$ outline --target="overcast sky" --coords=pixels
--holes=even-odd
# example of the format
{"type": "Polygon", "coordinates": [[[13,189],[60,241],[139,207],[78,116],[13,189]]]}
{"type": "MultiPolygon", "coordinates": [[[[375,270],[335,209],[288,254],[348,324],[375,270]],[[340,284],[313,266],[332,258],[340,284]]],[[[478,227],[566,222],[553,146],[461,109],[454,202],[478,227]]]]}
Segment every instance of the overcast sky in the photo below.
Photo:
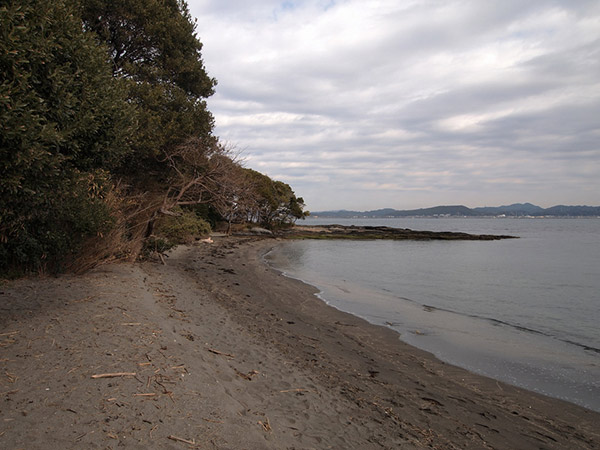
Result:
{"type": "Polygon", "coordinates": [[[439,205],[493,206],[530,201],[544,207],[560,204],[600,205],[600,0],[555,0],[307,0],[303,1],[241,0],[188,0],[192,15],[198,18],[197,33],[204,45],[203,56],[208,72],[219,81],[215,95],[209,99],[209,107],[216,119],[216,134],[243,151],[247,166],[290,184],[311,211],[334,209],[368,210],[386,207],[406,209],[439,205]]]}

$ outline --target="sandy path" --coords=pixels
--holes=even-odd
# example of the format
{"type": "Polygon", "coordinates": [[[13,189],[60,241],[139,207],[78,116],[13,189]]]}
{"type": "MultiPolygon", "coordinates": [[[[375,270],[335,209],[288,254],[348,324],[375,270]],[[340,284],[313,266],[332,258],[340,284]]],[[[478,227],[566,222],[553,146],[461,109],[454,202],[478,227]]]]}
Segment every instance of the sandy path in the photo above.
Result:
{"type": "Polygon", "coordinates": [[[0,285],[0,449],[132,448],[297,449],[454,448],[600,448],[600,414],[498,383],[437,361],[428,354],[401,343],[393,332],[330,308],[315,298],[313,288],[275,273],[260,262],[258,255],[275,242],[225,238],[212,245],[178,249],[162,264],[104,266],[85,276],[22,280],[0,285]],[[132,376],[92,379],[92,375],[117,372],[136,373],[132,376]]]}

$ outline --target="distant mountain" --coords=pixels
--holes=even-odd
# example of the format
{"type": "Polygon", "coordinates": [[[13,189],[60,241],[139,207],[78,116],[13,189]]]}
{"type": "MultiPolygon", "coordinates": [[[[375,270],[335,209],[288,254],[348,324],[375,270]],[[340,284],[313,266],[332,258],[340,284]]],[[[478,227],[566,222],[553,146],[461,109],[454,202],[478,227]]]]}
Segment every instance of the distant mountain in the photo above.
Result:
{"type": "Polygon", "coordinates": [[[538,206],[534,205],[530,203],[519,203],[515,204],[497,207],[484,207],[474,208],[473,211],[475,211],[479,214],[486,215],[514,215],[518,216],[529,215],[535,216],[536,215],[544,215],[544,209],[538,206]]]}
{"type": "Polygon", "coordinates": [[[366,212],[369,214],[374,216],[372,217],[386,217],[390,216],[395,217],[418,216],[443,216],[447,215],[458,216],[470,216],[477,215],[474,211],[465,206],[459,205],[452,205],[450,206],[438,206],[429,208],[425,208],[413,210],[402,210],[402,211],[390,209],[384,209],[366,212]]]}
{"type": "Polygon", "coordinates": [[[563,217],[577,217],[600,216],[600,207],[584,206],[571,206],[559,205],[544,209],[530,203],[518,203],[496,207],[485,207],[469,208],[463,205],[441,206],[410,210],[397,210],[389,208],[367,211],[352,211],[344,210],[312,212],[312,216],[332,218],[354,218],[358,217],[373,218],[406,217],[460,217],[503,216],[520,217],[527,216],[540,217],[544,216],[563,217]]]}

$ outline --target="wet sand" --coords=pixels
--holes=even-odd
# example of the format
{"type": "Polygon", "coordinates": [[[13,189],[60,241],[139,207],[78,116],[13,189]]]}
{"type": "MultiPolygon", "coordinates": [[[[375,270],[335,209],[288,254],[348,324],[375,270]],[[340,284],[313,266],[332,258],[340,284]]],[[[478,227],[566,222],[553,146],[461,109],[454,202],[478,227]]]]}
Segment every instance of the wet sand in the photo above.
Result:
{"type": "Polygon", "coordinates": [[[158,262],[130,265],[105,265],[83,276],[21,280],[0,285],[0,449],[132,448],[279,449],[484,448],[503,449],[600,448],[599,413],[513,387],[440,362],[427,353],[402,343],[395,332],[334,309],[315,297],[315,288],[283,276],[262,263],[261,255],[278,242],[272,239],[222,238],[211,244],[175,249],[163,265],[158,262]]]}

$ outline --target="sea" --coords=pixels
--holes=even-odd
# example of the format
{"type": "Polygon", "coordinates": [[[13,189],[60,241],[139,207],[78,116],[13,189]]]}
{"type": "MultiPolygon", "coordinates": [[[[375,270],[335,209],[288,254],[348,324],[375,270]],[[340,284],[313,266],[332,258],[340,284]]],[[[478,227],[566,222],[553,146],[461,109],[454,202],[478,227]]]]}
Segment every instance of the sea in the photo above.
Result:
{"type": "Polygon", "coordinates": [[[342,219],[308,218],[301,225],[379,225],[417,230],[443,231],[511,235],[519,239],[480,241],[300,240],[282,243],[265,256],[266,262],[288,276],[317,287],[321,299],[336,308],[397,331],[400,339],[411,345],[426,350],[445,362],[539,393],[571,402],[600,412],[600,218],[430,218],[342,219]]]}

